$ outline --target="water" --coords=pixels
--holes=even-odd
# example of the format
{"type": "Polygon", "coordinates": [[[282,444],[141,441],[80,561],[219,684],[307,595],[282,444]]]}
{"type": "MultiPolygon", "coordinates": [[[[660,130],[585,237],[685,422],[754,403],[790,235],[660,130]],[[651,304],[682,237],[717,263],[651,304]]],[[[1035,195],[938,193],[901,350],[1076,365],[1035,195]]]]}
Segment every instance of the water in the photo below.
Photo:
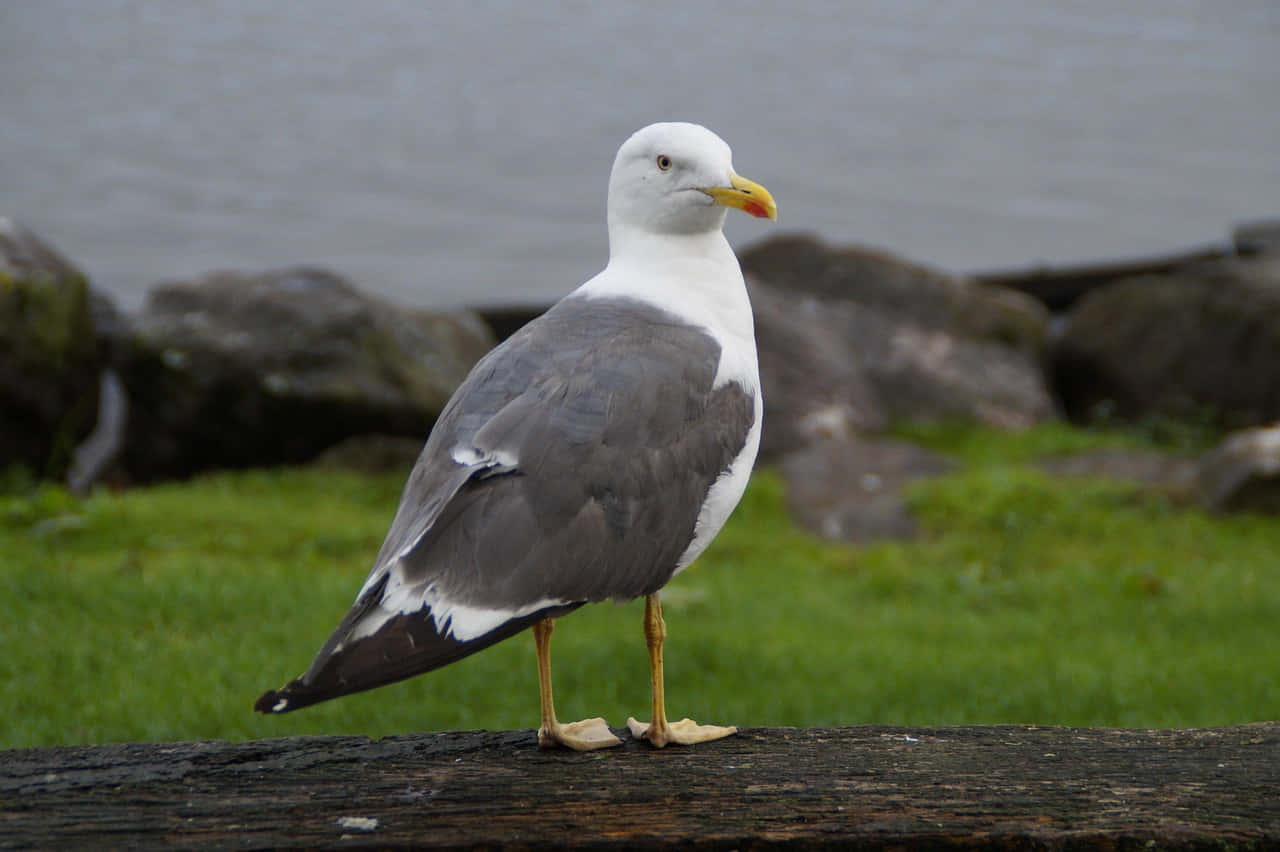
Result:
{"type": "MultiPolygon", "coordinates": [[[[1280,215],[1280,5],[1273,0],[1209,3],[1172,0],[990,0],[946,3],[914,0],[814,3],[437,3],[312,0],[270,3],[194,0],[0,0],[0,214],[19,218],[56,244],[126,307],[137,307],[150,283],[220,268],[256,269],[304,262],[332,267],[372,290],[404,303],[436,306],[553,300],[596,271],[606,259],[603,207],[607,173],[616,147],[632,130],[655,119],[689,119],[711,126],[734,146],[737,170],[771,188],[780,203],[783,227],[890,249],[956,271],[1159,253],[1223,239],[1235,220],[1280,215]]],[[[729,236],[739,246],[770,232],[770,225],[734,215],[729,236]]]]}

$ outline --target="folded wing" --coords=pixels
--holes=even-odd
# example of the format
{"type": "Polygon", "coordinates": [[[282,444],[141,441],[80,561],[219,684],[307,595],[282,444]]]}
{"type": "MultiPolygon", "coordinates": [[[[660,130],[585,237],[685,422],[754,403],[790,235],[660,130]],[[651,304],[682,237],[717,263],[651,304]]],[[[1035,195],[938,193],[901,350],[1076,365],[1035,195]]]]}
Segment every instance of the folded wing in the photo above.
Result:
{"type": "Polygon", "coordinates": [[[407,483],[388,535],[356,602],[302,677],[259,698],[257,710],[282,712],[432,670],[517,633],[542,618],[560,616],[585,603],[607,599],[625,600],[656,591],[670,579],[693,535],[699,512],[711,487],[743,449],[755,417],[754,397],[737,383],[714,386],[721,349],[710,334],[638,301],[568,298],[508,340],[479,362],[441,415],[407,483]]]}

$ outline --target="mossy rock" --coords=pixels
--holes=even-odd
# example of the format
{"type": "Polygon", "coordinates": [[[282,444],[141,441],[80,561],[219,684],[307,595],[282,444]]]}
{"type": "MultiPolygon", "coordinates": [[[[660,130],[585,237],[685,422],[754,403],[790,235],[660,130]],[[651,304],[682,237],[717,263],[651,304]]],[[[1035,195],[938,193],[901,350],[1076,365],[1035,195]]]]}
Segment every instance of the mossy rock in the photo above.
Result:
{"type": "Polygon", "coordinates": [[[127,479],[138,481],[183,477],[204,469],[279,465],[309,461],[327,448],[354,435],[381,434],[423,440],[441,410],[474,363],[495,344],[491,332],[476,315],[468,313],[433,313],[390,304],[364,293],[344,278],[323,269],[297,267],[256,273],[214,272],[192,281],[166,282],[156,285],[115,346],[120,373],[130,392],[130,426],[121,459],[127,479]]]}
{"type": "Polygon", "coordinates": [[[65,469],[72,446],[90,430],[96,409],[100,355],[90,307],[89,285],[86,276],[54,249],[11,220],[0,217],[0,468],[19,463],[38,473],[58,476],[65,469]]]}
{"type": "Polygon", "coordinates": [[[1126,279],[1094,291],[1078,302],[1067,316],[1063,334],[1052,347],[1051,379],[1069,417],[1085,423],[1101,417],[1130,421],[1158,418],[1188,419],[1227,428],[1241,428],[1280,420],[1280,255],[1254,259],[1226,260],[1188,267],[1173,274],[1126,279]]]}

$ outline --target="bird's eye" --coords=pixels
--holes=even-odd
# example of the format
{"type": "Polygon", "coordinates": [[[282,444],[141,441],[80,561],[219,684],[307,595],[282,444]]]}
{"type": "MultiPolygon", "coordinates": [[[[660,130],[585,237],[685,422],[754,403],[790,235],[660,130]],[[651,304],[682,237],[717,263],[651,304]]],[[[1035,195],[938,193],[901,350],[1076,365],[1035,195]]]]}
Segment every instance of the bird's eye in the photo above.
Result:
{"type": "Polygon", "coordinates": [[[656,163],[659,169],[663,171],[666,171],[670,169],[672,165],[672,161],[670,157],[664,154],[659,154],[656,159],[656,163]]]}

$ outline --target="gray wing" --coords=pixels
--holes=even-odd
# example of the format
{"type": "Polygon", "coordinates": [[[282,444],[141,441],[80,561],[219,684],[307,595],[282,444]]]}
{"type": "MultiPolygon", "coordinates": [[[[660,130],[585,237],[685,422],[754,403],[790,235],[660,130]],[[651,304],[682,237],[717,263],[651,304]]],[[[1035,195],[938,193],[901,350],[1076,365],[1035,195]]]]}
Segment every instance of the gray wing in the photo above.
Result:
{"type": "Polygon", "coordinates": [[[669,580],[692,537],[698,513],[711,486],[743,448],[754,417],[752,395],[736,384],[713,388],[720,350],[711,335],[640,302],[566,299],[481,360],[443,411],[408,481],[390,531],[357,601],[303,678],[260,699],[258,709],[282,711],[437,668],[523,629],[539,619],[607,598],[628,599],[656,591],[669,580]],[[475,624],[463,624],[463,611],[488,613],[475,624]]]}

